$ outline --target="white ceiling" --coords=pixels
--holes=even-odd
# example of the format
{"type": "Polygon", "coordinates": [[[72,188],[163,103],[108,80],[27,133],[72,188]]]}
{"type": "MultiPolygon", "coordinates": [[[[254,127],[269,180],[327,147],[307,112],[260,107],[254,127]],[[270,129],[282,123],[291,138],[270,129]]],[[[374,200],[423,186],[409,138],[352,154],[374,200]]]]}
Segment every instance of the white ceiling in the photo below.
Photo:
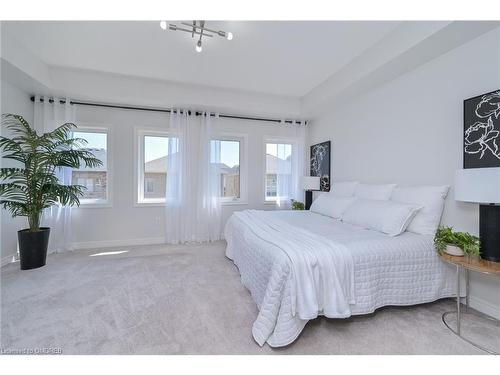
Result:
{"type": "Polygon", "coordinates": [[[300,97],[306,94],[386,35],[397,27],[400,22],[352,21],[314,21],[207,21],[206,27],[234,32],[234,39],[229,41],[220,37],[204,39],[203,53],[198,53],[194,51],[195,42],[188,33],[176,31],[162,31],[158,21],[146,22],[142,21],[68,22],[49,21],[37,22],[5,22],[5,30],[48,65],[86,69],[210,86],[300,97]]]}

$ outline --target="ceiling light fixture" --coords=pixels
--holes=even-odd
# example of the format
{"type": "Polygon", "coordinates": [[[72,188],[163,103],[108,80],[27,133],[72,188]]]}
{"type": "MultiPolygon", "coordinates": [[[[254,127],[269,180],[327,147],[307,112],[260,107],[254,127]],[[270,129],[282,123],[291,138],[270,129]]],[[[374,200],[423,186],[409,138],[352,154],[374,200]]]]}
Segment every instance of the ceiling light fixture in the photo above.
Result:
{"type": "MultiPolygon", "coordinates": [[[[198,39],[195,49],[198,53],[202,51],[202,37],[212,37],[216,35],[226,38],[228,41],[233,39],[233,32],[217,31],[213,30],[205,27],[205,21],[192,21],[192,23],[181,22],[182,27],[175,24],[168,24],[168,29],[172,31],[181,31],[190,33],[192,38],[195,38],[195,34],[198,39]]],[[[167,30],[167,25],[166,21],[160,21],[160,26],[163,30],[167,30]]]]}

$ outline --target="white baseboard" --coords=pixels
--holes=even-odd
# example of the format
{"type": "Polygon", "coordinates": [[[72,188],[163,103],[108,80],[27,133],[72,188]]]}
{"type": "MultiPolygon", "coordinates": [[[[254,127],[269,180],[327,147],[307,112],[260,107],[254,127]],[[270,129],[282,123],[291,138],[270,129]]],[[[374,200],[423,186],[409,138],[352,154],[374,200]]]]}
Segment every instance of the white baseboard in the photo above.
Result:
{"type": "Polygon", "coordinates": [[[500,320],[500,307],[499,305],[495,305],[490,302],[480,298],[476,297],[473,295],[471,295],[469,301],[470,307],[483,313],[490,316],[500,320]]]}
{"type": "Polygon", "coordinates": [[[153,237],[151,238],[144,238],[132,239],[116,240],[96,241],[76,242],[71,245],[74,250],[89,249],[93,249],[114,247],[131,246],[153,245],[162,244],[166,243],[164,237],[153,237]]]}
{"type": "Polygon", "coordinates": [[[0,267],[2,267],[13,262],[17,261],[18,259],[17,253],[15,253],[1,258],[0,263],[0,267]]]}

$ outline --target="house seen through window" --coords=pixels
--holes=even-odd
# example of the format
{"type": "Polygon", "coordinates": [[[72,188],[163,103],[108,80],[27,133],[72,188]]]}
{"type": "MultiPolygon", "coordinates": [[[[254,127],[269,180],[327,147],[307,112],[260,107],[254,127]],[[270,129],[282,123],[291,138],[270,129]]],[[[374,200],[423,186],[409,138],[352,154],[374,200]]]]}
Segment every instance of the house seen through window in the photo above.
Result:
{"type": "Polygon", "coordinates": [[[274,201],[279,196],[288,198],[291,190],[292,172],[292,144],[282,143],[266,143],[266,152],[265,189],[265,200],[274,201]]]}
{"type": "Polygon", "coordinates": [[[80,131],[75,131],[72,137],[85,139],[87,143],[83,148],[93,153],[95,157],[102,161],[101,166],[91,168],[83,166],[81,168],[72,170],[72,183],[80,185],[85,187],[83,196],[81,199],[81,204],[90,203],[100,203],[108,201],[108,162],[107,164],[108,154],[107,139],[108,135],[104,132],[80,131]]]}
{"type": "Polygon", "coordinates": [[[172,157],[168,153],[168,144],[169,138],[165,136],[161,136],[145,135],[143,138],[143,171],[142,175],[143,196],[141,200],[146,201],[164,201],[166,193],[166,181],[167,175],[168,157],[172,157]]]}
{"type": "Polygon", "coordinates": [[[216,167],[216,172],[219,176],[221,197],[227,200],[236,200],[240,198],[240,141],[236,140],[212,140],[210,145],[211,149],[211,164],[216,167]]]}

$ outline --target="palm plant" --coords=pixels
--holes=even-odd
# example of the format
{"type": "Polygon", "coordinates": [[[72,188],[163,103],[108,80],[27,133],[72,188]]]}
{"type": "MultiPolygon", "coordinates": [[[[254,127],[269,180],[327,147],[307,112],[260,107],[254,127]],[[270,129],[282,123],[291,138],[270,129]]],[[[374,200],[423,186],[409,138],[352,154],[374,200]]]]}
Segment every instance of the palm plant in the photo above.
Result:
{"type": "Polygon", "coordinates": [[[53,205],[80,205],[79,198],[83,195],[85,187],[78,185],[67,185],[61,184],[57,176],[57,171],[62,167],[79,168],[82,164],[88,167],[96,167],[102,165],[101,161],[95,157],[93,153],[82,148],[87,142],[83,139],[71,137],[71,129],[77,126],[71,123],[66,123],[58,127],[53,131],[39,135],[22,116],[11,114],[4,114],[2,118],[2,125],[12,133],[12,138],[0,137],[0,148],[3,159],[10,159],[20,163],[23,167],[15,168],[0,168],[0,205],[11,212],[12,216],[25,216],[28,220],[30,233],[40,231],[40,221],[43,210],[53,205]]]}

